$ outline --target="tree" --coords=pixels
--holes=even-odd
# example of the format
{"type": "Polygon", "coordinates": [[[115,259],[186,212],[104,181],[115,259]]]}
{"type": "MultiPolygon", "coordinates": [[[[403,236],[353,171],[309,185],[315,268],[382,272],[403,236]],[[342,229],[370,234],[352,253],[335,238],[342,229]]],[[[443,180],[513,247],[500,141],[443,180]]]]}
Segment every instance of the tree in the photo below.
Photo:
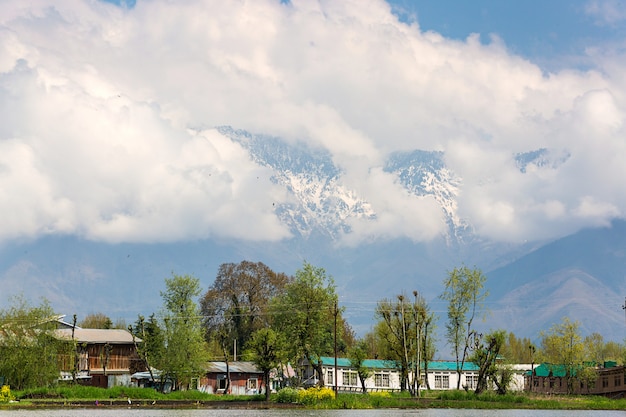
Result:
{"type": "Polygon", "coordinates": [[[563,366],[567,383],[568,393],[573,393],[573,382],[576,374],[583,369],[584,353],[584,346],[582,342],[582,338],[579,332],[579,321],[572,322],[569,318],[564,317],[561,323],[553,325],[548,332],[540,332],[541,346],[541,357],[543,361],[555,365],[563,366]]]}
{"type": "Polygon", "coordinates": [[[351,367],[356,370],[360,381],[363,393],[367,393],[366,384],[366,380],[370,377],[371,373],[371,369],[365,366],[364,362],[367,358],[367,342],[364,340],[359,340],[348,352],[348,358],[350,362],[351,367]]]}
{"type": "Polygon", "coordinates": [[[284,357],[284,348],[285,342],[280,334],[270,328],[265,328],[257,330],[253,335],[247,346],[252,356],[252,360],[263,373],[263,377],[265,388],[265,396],[267,402],[270,398],[270,371],[276,368],[281,364],[284,357]]]}
{"type": "Polygon", "coordinates": [[[605,360],[612,360],[617,362],[620,364],[624,364],[623,358],[626,350],[623,345],[614,341],[609,341],[605,343],[603,351],[605,360]]]}
{"type": "Polygon", "coordinates": [[[19,390],[28,388],[49,386],[57,381],[59,377],[58,360],[59,354],[70,356],[70,347],[55,338],[54,331],[56,327],[56,317],[49,303],[44,299],[39,306],[32,306],[22,296],[12,298],[12,304],[7,310],[0,310],[0,374],[6,378],[6,385],[10,384],[12,388],[19,390]]]}
{"type": "Polygon", "coordinates": [[[100,329],[109,329],[113,328],[113,323],[110,318],[103,313],[91,313],[86,316],[83,320],[79,322],[78,326],[83,328],[100,329]]]}
{"type": "Polygon", "coordinates": [[[470,269],[464,266],[450,272],[444,282],[444,291],[440,298],[448,302],[447,312],[448,318],[446,325],[446,333],[447,341],[452,347],[456,362],[457,382],[457,389],[460,389],[461,377],[463,366],[468,357],[473,329],[473,320],[489,292],[483,290],[486,278],[479,269],[470,269]]]}
{"type": "Polygon", "coordinates": [[[163,331],[160,326],[156,318],[155,314],[151,314],[147,321],[141,314],[135,323],[134,327],[129,326],[129,330],[133,335],[133,340],[139,356],[145,367],[149,372],[153,382],[156,380],[153,374],[153,368],[161,369],[164,361],[165,353],[165,343],[163,331]],[[135,340],[136,336],[143,341],[139,344],[135,340]]]}
{"type": "Polygon", "coordinates": [[[380,346],[383,356],[387,359],[395,361],[400,369],[401,391],[408,389],[412,395],[417,395],[419,391],[419,363],[426,360],[434,354],[432,339],[432,328],[427,328],[434,318],[425,300],[414,290],[414,302],[410,302],[404,294],[398,295],[396,300],[384,299],[378,302],[374,316],[379,320],[375,328],[377,337],[382,341],[380,346]],[[409,375],[412,370],[413,381],[409,381],[409,375]]]}
{"type": "Polygon", "coordinates": [[[604,339],[602,335],[596,332],[594,332],[584,338],[583,342],[585,359],[587,361],[596,362],[594,363],[598,365],[602,365],[605,359],[605,346],[604,339]]]}
{"type": "Polygon", "coordinates": [[[187,275],[183,276],[174,275],[173,278],[165,278],[166,290],[161,292],[164,304],[163,309],[163,323],[165,346],[162,362],[163,372],[167,378],[171,378],[175,382],[177,387],[188,385],[191,378],[196,377],[202,373],[202,366],[206,358],[202,326],[197,305],[193,298],[200,296],[200,285],[198,279],[187,275]]]}
{"type": "Polygon", "coordinates": [[[519,338],[512,332],[508,332],[505,336],[505,342],[501,349],[501,355],[510,363],[530,363],[534,362],[534,353],[531,347],[533,344],[529,338],[519,338]]]}
{"type": "Polygon", "coordinates": [[[276,328],[283,333],[288,341],[288,356],[294,360],[304,357],[315,370],[319,378],[319,385],[324,387],[324,378],[320,357],[333,353],[333,327],[334,319],[333,312],[337,302],[334,281],[323,268],[315,267],[305,262],[302,268],[296,271],[295,278],[285,286],[285,291],[274,298],[271,304],[271,310],[274,317],[276,328]]]}
{"type": "MultiPolygon", "coordinates": [[[[436,325],[436,315],[427,309],[423,322],[422,341],[421,349],[422,349],[421,359],[424,365],[424,375],[428,375],[428,365],[430,361],[432,361],[436,352],[436,341],[434,336],[436,325]]],[[[426,389],[430,390],[429,380],[426,376],[425,380],[426,384],[426,389]]]]}
{"type": "Polygon", "coordinates": [[[496,361],[505,342],[506,332],[503,330],[498,330],[485,335],[484,337],[474,332],[473,335],[475,342],[471,359],[479,368],[478,380],[475,390],[475,394],[479,394],[487,389],[487,383],[490,378],[496,384],[499,394],[506,394],[508,387],[508,381],[503,378],[503,380],[498,380],[498,369],[496,361]]]}
{"type": "Polygon", "coordinates": [[[225,263],[220,265],[216,279],[201,299],[201,310],[204,320],[207,341],[218,339],[224,339],[224,343],[220,343],[221,347],[228,340],[231,345],[233,340],[242,348],[256,330],[267,327],[268,323],[267,309],[271,298],[281,293],[289,281],[289,277],[282,273],[276,273],[267,266],[261,262],[255,263],[246,261],[239,263],[225,263]]]}

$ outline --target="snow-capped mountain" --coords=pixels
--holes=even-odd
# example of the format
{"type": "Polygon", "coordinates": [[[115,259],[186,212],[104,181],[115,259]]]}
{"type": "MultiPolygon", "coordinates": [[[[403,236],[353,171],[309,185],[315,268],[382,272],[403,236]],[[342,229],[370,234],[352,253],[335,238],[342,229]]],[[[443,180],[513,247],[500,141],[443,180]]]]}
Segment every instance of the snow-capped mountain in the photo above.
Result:
{"type": "MultiPolygon", "coordinates": [[[[294,196],[293,203],[280,205],[276,210],[280,218],[295,232],[304,237],[317,233],[336,239],[340,233],[350,232],[348,218],[361,217],[370,218],[377,215],[371,204],[341,182],[342,171],[334,165],[330,153],[325,150],[313,149],[304,144],[292,145],[278,138],[252,134],[242,130],[236,130],[229,127],[219,127],[218,131],[248,150],[254,161],[273,170],[272,181],[286,188],[294,196]]],[[[417,196],[433,196],[441,207],[449,229],[447,239],[460,240],[472,230],[469,223],[457,216],[457,197],[461,181],[445,164],[443,152],[417,150],[412,152],[392,153],[383,167],[385,172],[392,173],[407,191],[417,196]]]]}
{"type": "Polygon", "coordinates": [[[260,135],[253,135],[245,131],[233,129],[229,127],[219,127],[218,131],[236,142],[249,151],[252,159],[260,165],[271,168],[273,172],[272,181],[286,188],[293,195],[293,203],[281,204],[275,210],[282,222],[288,225],[293,232],[302,237],[309,237],[313,232],[336,239],[341,232],[350,232],[346,220],[351,217],[369,217],[375,214],[368,202],[358,196],[354,191],[347,188],[340,182],[341,172],[333,163],[330,155],[326,150],[311,149],[305,145],[293,146],[277,138],[260,135]]]}
{"type": "Polygon", "coordinates": [[[414,194],[419,196],[432,195],[442,209],[448,228],[447,240],[449,244],[452,240],[461,241],[471,233],[471,226],[467,221],[459,217],[458,212],[457,198],[462,181],[456,174],[445,165],[444,152],[416,150],[412,152],[398,152],[391,155],[385,165],[385,171],[394,174],[405,188],[414,194]]]}

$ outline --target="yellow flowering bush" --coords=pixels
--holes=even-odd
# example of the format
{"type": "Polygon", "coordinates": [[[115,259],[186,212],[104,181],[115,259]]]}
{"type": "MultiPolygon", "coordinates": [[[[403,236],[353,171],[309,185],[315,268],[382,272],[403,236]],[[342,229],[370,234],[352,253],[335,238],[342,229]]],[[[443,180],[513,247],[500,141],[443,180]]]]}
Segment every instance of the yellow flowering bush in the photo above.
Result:
{"type": "Polygon", "coordinates": [[[325,387],[321,388],[316,387],[298,391],[298,403],[310,405],[325,401],[332,400],[335,398],[335,392],[330,388],[325,387]]]}
{"type": "Polygon", "coordinates": [[[388,391],[381,391],[379,392],[371,392],[369,393],[370,397],[385,398],[390,398],[391,396],[390,392],[388,391]]]}
{"type": "Polygon", "coordinates": [[[10,387],[7,385],[3,385],[0,389],[0,402],[8,402],[13,400],[14,398],[12,394],[11,395],[10,387]]]}

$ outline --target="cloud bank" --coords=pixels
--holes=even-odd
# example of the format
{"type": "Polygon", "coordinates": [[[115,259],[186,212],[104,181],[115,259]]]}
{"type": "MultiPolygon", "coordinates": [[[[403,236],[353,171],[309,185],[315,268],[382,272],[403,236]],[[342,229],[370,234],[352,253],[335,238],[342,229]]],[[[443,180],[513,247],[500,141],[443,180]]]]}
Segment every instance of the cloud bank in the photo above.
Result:
{"type": "MultiPolygon", "coordinates": [[[[27,3],[15,0],[0,5],[0,241],[51,234],[72,234],[108,242],[148,242],[214,238],[277,240],[289,238],[290,232],[277,218],[270,202],[286,202],[286,192],[269,181],[270,174],[252,162],[246,152],[212,128],[226,125],[326,148],[344,173],[345,184],[373,206],[377,218],[354,228],[352,242],[375,236],[427,241],[443,231],[441,213],[431,201],[409,197],[381,167],[391,151],[422,149],[444,151],[448,167],[461,178],[457,210],[483,236],[501,241],[555,237],[624,216],[626,205],[623,181],[626,177],[625,92],[626,56],[589,47],[596,68],[547,73],[531,62],[508,51],[505,41],[495,36],[485,45],[476,34],[461,42],[420,30],[419,22],[401,23],[383,0],[294,1],[138,1],[132,10],[93,0],[40,0],[27,3]],[[542,148],[569,153],[569,159],[559,166],[531,165],[521,173],[514,155],[542,148]]],[[[590,7],[588,12],[600,15],[604,9],[590,7]]]]}

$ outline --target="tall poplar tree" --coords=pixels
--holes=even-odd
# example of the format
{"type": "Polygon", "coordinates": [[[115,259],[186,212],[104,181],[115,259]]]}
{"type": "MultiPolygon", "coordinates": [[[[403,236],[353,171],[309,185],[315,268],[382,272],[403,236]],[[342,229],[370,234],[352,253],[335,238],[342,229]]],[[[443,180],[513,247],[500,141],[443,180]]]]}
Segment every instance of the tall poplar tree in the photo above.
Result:
{"type": "Polygon", "coordinates": [[[469,354],[471,340],[474,333],[473,328],[473,322],[483,303],[488,294],[484,287],[486,278],[479,269],[470,269],[464,266],[452,270],[444,281],[444,291],[440,298],[448,302],[447,312],[448,318],[446,325],[446,336],[455,356],[457,377],[457,389],[460,389],[462,370],[469,354]]]}
{"type": "MultiPolygon", "coordinates": [[[[296,360],[305,357],[316,371],[319,378],[319,386],[325,385],[320,356],[333,354],[333,333],[334,314],[337,304],[337,297],[333,278],[327,275],[325,270],[305,262],[302,268],[296,272],[294,280],[287,284],[284,292],[273,299],[271,308],[276,328],[284,334],[289,343],[287,353],[291,359],[296,360]]],[[[337,332],[341,331],[342,326],[338,316],[337,332]]]]}
{"type": "Polygon", "coordinates": [[[162,360],[163,370],[166,376],[176,382],[176,387],[188,386],[192,378],[200,376],[203,370],[203,365],[206,359],[206,349],[203,336],[202,322],[200,317],[198,305],[195,299],[201,293],[199,279],[187,275],[183,276],[174,275],[173,278],[165,278],[166,290],[161,292],[163,300],[163,316],[165,345],[164,354],[162,360]]]}

